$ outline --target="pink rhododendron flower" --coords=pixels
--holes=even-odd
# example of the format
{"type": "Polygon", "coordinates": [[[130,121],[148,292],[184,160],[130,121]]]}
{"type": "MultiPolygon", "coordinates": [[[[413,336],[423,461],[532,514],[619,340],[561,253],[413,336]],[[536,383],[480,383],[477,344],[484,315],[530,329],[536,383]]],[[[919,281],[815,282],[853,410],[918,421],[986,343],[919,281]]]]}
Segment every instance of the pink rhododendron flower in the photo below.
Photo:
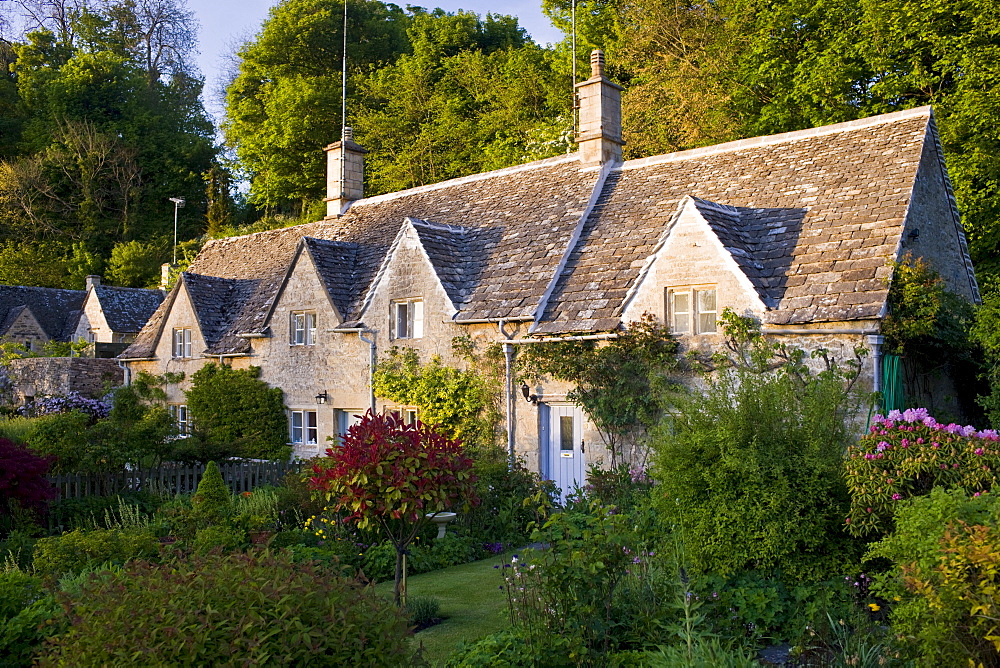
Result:
{"type": "Polygon", "coordinates": [[[983,455],[984,451],[983,448],[977,448],[976,450],[975,448],[974,454],[979,455],[983,455]]]}
{"type": "Polygon", "coordinates": [[[899,500],[901,497],[902,496],[898,493],[894,493],[891,498],[893,499],[891,500],[899,500]]]}
{"type": "Polygon", "coordinates": [[[898,410],[891,410],[888,414],[888,420],[895,421],[902,419],[902,412],[898,410]]]}

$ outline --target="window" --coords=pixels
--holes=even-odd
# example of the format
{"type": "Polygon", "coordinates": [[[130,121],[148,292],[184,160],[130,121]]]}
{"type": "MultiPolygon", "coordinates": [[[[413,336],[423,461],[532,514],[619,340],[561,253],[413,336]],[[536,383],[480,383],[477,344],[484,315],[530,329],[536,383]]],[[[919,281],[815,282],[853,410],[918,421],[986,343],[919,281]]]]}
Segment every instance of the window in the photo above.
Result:
{"type": "Polygon", "coordinates": [[[423,300],[415,299],[411,300],[392,302],[390,316],[390,328],[393,339],[404,339],[421,338],[423,334],[423,300]]]}
{"type": "Polygon", "coordinates": [[[290,341],[291,345],[313,345],[316,343],[317,329],[317,317],[315,313],[302,311],[303,312],[292,312],[291,317],[291,328],[290,341]]]}
{"type": "Polygon", "coordinates": [[[175,328],[173,331],[173,358],[192,358],[192,348],[191,344],[192,336],[192,330],[189,328],[175,328]]]}
{"type": "Polygon", "coordinates": [[[675,288],[667,290],[667,309],[672,334],[692,334],[715,333],[717,329],[717,313],[716,290],[713,286],[703,288],[675,288]]]}
{"type": "Polygon", "coordinates": [[[290,434],[292,443],[300,445],[305,444],[314,445],[318,444],[318,424],[317,411],[313,410],[296,410],[291,412],[291,423],[290,434]]]}
{"type": "Polygon", "coordinates": [[[418,409],[410,407],[401,407],[397,408],[391,409],[391,414],[402,420],[405,425],[416,425],[418,421],[418,409]]]}
{"type": "Polygon", "coordinates": [[[178,435],[185,435],[190,434],[191,425],[188,414],[188,407],[185,405],[169,405],[169,413],[176,427],[178,435]]]}
{"type": "Polygon", "coordinates": [[[343,444],[343,437],[352,426],[360,423],[364,414],[367,409],[338,409],[336,412],[337,428],[338,443],[343,444]]]}

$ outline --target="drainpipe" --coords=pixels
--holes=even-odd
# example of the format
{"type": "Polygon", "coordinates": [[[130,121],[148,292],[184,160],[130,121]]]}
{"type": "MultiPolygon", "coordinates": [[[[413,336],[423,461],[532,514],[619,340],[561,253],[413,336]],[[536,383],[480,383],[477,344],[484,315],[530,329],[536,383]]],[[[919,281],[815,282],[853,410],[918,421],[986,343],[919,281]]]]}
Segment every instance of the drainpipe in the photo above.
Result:
{"type": "Polygon", "coordinates": [[[508,448],[509,466],[513,467],[515,463],[515,435],[514,414],[515,410],[513,380],[514,345],[512,344],[513,334],[506,332],[505,321],[501,320],[498,323],[500,333],[504,336],[505,340],[503,347],[505,358],[505,384],[507,405],[506,409],[507,423],[508,448]]]}
{"type": "Polygon", "coordinates": [[[116,361],[118,366],[123,370],[123,381],[125,386],[131,386],[131,375],[129,367],[121,361],[116,361]]]}
{"type": "Polygon", "coordinates": [[[370,410],[374,415],[376,408],[376,402],[373,383],[374,368],[376,364],[376,343],[374,337],[374,331],[367,328],[363,328],[358,331],[360,340],[369,344],[370,352],[368,381],[370,397],[370,410]],[[365,337],[365,333],[373,337],[370,339],[365,337]]]}

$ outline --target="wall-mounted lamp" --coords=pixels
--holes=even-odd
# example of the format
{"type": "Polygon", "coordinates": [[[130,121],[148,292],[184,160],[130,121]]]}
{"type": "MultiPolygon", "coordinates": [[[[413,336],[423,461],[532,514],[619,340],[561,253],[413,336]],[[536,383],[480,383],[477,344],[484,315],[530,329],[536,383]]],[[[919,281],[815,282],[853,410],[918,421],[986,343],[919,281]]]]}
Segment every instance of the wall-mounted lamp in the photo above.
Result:
{"type": "Polygon", "coordinates": [[[539,401],[539,397],[535,394],[531,394],[529,386],[525,383],[522,383],[521,390],[523,397],[524,395],[525,400],[532,404],[537,405],[539,401]]]}
{"type": "Polygon", "coordinates": [[[315,398],[317,404],[326,404],[329,398],[327,393],[324,389],[321,393],[317,394],[315,398]]]}
{"type": "Polygon", "coordinates": [[[907,236],[910,241],[918,241],[920,234],[919,228],[915,228],[909,232],[907,236]]]}

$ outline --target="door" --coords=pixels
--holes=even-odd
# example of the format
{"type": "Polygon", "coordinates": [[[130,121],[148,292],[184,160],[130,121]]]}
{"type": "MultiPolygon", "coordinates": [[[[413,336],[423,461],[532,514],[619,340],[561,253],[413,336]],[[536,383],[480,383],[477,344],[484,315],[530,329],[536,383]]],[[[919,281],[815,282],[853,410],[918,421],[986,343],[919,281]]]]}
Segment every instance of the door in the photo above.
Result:
{"type": "Polygon", "coordinates": [[[561,499],[565,502],[566,495],[572,492],[574,488],[585,485],[586,463],[585,444],[583,438],[583,410],[573,404],[566,405],[545,405],[548,415],[541,433],[547,442],[542,444],[547,464],[547,475],[561,490],[561,499]]]}

